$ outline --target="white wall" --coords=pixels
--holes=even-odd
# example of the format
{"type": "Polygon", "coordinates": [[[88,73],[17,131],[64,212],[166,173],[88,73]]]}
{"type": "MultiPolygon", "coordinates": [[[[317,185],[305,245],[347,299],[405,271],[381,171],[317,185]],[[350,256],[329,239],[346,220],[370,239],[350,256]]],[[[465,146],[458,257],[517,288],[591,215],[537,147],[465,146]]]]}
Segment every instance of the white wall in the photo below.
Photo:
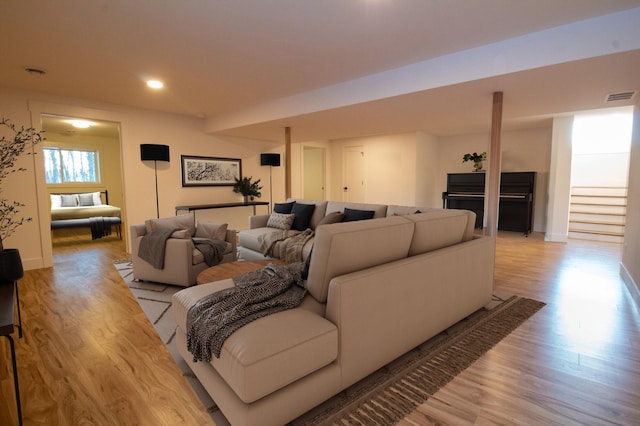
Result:
{"type": "MultiPolygon", "coordinates": [[[[54,114],[117,122],[121,123],[121,143],[124,196],[126,211],[124,219],[125,227],[156,216],[155,186],[153,164],[141,163],[139,145],[145,143],[165,144],[170,146],[170,163],[158,163],[158,179],[160,216],[174,216],[176,205],[234,202],[241,201],[241,196],[232,192],[231,187],[182,187],[180,155],[241,158],[243,174],[262,179],[268,188],[269,168],[259,166],[259,152],[277,152],[273,145],[265,142],[230,139],[212,136],[204,133],[202,120],[196,118],[141,110],[4,88],[0,88],[0,109],[2,116],[11,118],[16,124],[40,128],[39,118],[42,113],[54,114]]],[[[19,248],[26,270],[52,265],[49,223],[49,204],[40,157],[23,157],[19,163],[29,171],[8,178],[3,185],[3,197],[21,202],[27,205],[24,209],[25,215],[32,217],[33,221],[21,227],[16,235],[7,240],[6,246],[19,248]]],[[[250,206],[197,213],[197,219],[213,218],[229,223],[230,227],[246,228],[248,215],[252,212],[250,206]]],[[[284,172],[281,168],[274,168],[274,199],[284,196],[284,172]]],[[[263,200],[268,200],[268,191],[263,194],[263,200]]]]}
{"type": "Polygon", "coordinates": [[[628,287],[638,306],[640,307],[640,104],[637,104],[634,110],[633,117],[633,128],[631,148],[628,186],[627,207],[627,211],[621,268],[622,275],[628,287]]]}
{"type": "MultiPolygon", "coordinates": [[[[502,172],[536,172],[536,185],[534,198],[533,231],[538,232],[544,232],[546,226],[547,190],[550,164],[551,140],[551,129],[544,128],[517,131],[504,131],[501,136],[502,154],[502,172]]],[[[439,156],[435,195],[441,199],[441,193],[446,191],[446,185],[447,173],[464,173],[473,171],[473,162],[462,163],[462,158],[465,153],[489,151],[490,141],[490,134],[485,134],[478,134],[447,136],[439,138],[439,156]]],[[[489,163],[492,158],[488,158],[489,163]]]]}

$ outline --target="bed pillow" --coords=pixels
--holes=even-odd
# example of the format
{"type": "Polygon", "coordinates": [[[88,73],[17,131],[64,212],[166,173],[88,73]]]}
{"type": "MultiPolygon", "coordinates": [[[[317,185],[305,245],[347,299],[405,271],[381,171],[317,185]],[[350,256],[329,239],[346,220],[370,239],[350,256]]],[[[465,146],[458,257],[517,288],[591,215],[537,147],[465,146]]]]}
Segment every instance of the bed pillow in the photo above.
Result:
{"type": "MultiPolygon", "coordinates": [[[[180,230],[184,229],[188,230],[188,239],[195,234],[195,215],[193,211],[187,214],[183,214],[172,217],[156,219],[149,219],[145,221],[146,232],[149,233],[156,229],[166,229],[168,228],[180,230]]],[[[177,234],[175,238],[180,238],[177,234]]]]}
{"type": "Polygon", "coordinates": [[[52,209],[56,209],[61,207],[61,196],[56,194],[50,194],[51,203],[51,207],[52,209]]]}
{"type": "Polygon", "coordinates": [[[372,219],[375,215],[375,211],[371,210],[372,211],[366,210],[361,210],[345,208],[344,211],[344,215],[343,222],[357,221],[362,220],[372,219]]]}
{"type": "Polygon", "coordinates": [[[61,207],[76,207],[78,203],[77,200],[77,194],[61,194],[61,207]]]}
{"type": "Polygon", "coordinates": [[[93,192],[92,194],[91,192],[93,199],[93,204],[94,206],[98,206],[103,205],[103,203],[101,197],[100,192],[93,192]]]}
{"type": "Polygon", "coordinates": [[[199,222],[196,228],[195,237],[211,239],[225,241],[228,227],[227,223],[220,224],[214,223],[203,222],[199,222]]]}
{"type": "Polygon", "coordinates": [[[315,204],[302,204],[296,202],[293,206],[291,213],[295,215],[295,217],[292,226],[293,229],[301,231],[305,231],[309,226],[313,213],[315,209],[315,204]]]}
{"type": "Polygon", "coordinates": [[[295,214],[290,214],[272,213],[269,217],[267,224],[267,227],[285,230],[290,230],[295,219],[295,214]]]}
{"type": "Polygon", "coordinates": [[[79,206],[92,206],[94,205],[93,198],[93,194],[89,193],[85,193],[87,194],[78,194],[79,206]]]}
{"type": "Polygon", "coordinates": [[[288,203],[275,203],[274,206],[273,211],[276,213],[286,214],[290,214],[292,213],[292,209],[295,203],[296,202],[290,202],[288,203]]]}

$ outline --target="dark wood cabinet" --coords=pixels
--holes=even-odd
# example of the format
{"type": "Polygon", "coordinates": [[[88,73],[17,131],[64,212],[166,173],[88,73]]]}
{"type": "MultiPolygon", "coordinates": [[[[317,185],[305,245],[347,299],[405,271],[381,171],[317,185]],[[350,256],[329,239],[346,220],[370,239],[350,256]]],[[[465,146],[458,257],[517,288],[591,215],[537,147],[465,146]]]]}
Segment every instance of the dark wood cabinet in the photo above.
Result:
{"type": "MultiPolygon", "coordinates": [[[[532,230],[534,195],[536,172],[503,172],[501,175],[498,229],[503,230],[523,232],[527,236],[532,230]]],[[[447,175],[447,191],[443,193],[443,208],[472,210],[476,213],[476,228],[482,228],[484,215],[485,179],[486,173],[452,173],[447,175]]]]}

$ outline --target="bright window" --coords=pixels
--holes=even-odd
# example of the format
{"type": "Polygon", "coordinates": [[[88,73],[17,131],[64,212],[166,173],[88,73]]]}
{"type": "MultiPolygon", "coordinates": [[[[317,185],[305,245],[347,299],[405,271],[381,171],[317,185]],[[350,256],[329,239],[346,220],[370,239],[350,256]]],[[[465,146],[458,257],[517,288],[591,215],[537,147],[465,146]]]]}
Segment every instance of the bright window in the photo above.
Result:
{"type": "Polygon", "coordinates": [[[98,155],[97,151],[73,149],[65,149],[54,147],[44,147],[45,180],[47,184],[78,183],[96,183],[100,182],[98,155]]]}

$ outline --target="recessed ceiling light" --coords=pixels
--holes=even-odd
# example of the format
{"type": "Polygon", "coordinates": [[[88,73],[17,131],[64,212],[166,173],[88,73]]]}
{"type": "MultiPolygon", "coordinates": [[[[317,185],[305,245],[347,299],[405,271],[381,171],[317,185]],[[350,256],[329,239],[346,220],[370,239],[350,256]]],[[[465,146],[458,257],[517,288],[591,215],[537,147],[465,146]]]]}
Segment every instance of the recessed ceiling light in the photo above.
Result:
{"type": "Polygon", "coordinates": [[[162,81],[156,80],[148,80],[147,82],[147,86],[154,89],[162,89],[164,85],[162,81]]]}
{"type": "Polygon", "coordinates": [[[67,122],[77,128],[82,128],[82,129],[91,127],[92,126],[96,125],[96,123],[87,120],[83,120],[76,119],[72,120],[67,120],[67,122]]]}

